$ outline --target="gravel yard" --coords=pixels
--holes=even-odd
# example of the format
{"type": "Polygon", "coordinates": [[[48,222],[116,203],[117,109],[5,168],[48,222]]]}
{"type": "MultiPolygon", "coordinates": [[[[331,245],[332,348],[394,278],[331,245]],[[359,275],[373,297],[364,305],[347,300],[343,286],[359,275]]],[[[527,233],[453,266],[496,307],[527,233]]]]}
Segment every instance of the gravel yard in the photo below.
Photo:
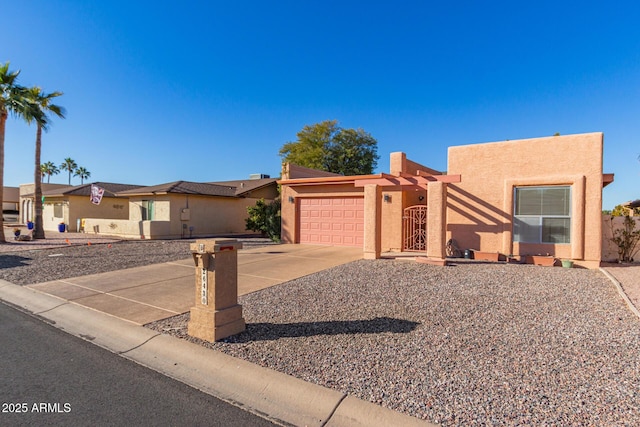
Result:
{"type": "MultiPolygon", "coordinates": [[[[122,269],[185,259],[190,257],[190,244],[196,240],[159,240],[141,241],[137,240],[107,243],[60,246],[45,249],[23,250],[0,253],[0,278],[19,285],[25,285],[122,269]]],[[[269,239],[259,238],[237,238],[246,248],[263,246],[273,244],[269,239]]],[[[91,240],[90,236],[85,241],[91,240]]]]}
{"type": "Polygon", "coordinates": [[[171,334],[264,366],[445,426],[494,425],[640,425],[640,321],[626,308],[610,281],[597,271],[502,264],[462,264],[445,268],[404,261],[361,260],[241,297],[248,331],[214,345],[186,336],[188,313],[149,325],[153,329],[171,334]]]}
{"type": "MultiPolygon", "coordinates": [[[[360,260],[241,297],[248,330],[223,342],[209,344],[186,336],[187,313],[146,326],[235,356],[445,426],[500,425],[640,425],[640,320],[627,309],[610,281],[600,271],[505,264],[462,263],[446,268],[397,260],[360,260]]],[[[0,253],[0,278],[23,285],[188,258],[190,241],[130,241],[5,252],[0,253]]],[[[267,239],[240,239],[246,248],[271,244],[267,239]]],[[[637,267],[617,270],[623,282],[637,267]]]]}

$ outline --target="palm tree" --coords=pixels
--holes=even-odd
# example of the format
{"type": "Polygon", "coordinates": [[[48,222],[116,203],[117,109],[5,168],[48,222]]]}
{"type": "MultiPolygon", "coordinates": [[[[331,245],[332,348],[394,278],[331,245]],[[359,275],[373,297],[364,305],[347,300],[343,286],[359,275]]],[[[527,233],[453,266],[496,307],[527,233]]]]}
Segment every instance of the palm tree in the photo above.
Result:
{"type": "Polygon", "coordinates": [[[78,167],[75,171],[74,176],[76,176],[80,177],[81,181],[81,184],[83,184],[84,180],[85,179],[89,178],[91,175],[91,173],[83,167],[78,167]]]}
{"type": "Polygon", "coordinates": [[[52,162],[50,161],[41,165],[42,178],[44,181],[44,175],[47,175],[47,183],[51,182],[50,181],[50,177],[59,173],[60,171],[56,165],[52,162]]]}
{"type": "Polygon", "coordinates": [[[71,176],[73,172],[74,172],[77,167],[77,166],[76,162],[72,159],[70,158],[66,158],[62,164],[60,165],[60,169],[68,171],[69,180],[68,183],[70,186],[71,176]]]}
{"type": "Polygon", "coordinates": [[[43,208],[41,178],[41,145],[42,130],[47,131],[49,126],[49,114],[51,113],[63,119],[65,112],[63,107],[52,103],[53,99],[62,95],[62,92],[53,92],[48,94],[44,92],[38,86],[27,89],[28,103],[23,115],[25,119],[28,123],[35,122],[37,127],[36,133],[35,156],[34,183],[35,213],[34,217],[35,225],[32,237],[35,239],[45,239],[42,215],[43,208]]]}
{"type": "MultiPolygon", "coordinates": [[[[6,121],[10,113],[20,117],[24,109],[25,93],[25,89],[17,84],[17,77],[21,71],[9,71],[9,62],[0,65],[0,207],[3,203],[4,167],[4,150],[6,121]]],[[[0,215],[0,243],[6,242],[3,230],[3,219],[0,215]]]]}

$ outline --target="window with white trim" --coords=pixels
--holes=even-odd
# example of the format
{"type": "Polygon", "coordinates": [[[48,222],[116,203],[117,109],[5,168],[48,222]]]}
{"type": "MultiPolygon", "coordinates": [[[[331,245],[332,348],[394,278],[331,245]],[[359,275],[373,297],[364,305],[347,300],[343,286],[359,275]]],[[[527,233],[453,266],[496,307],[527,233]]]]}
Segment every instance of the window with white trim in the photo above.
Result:
{"type": "Polygon", "coordinates": [[[64,215],[63,212],[63,204],[59,203],[55,203],[53,207],[54,211],[54,218],[61,219],[62,219],[64,215]]]}
{"type": "Polygon", "coordinates": [[[142,200],[141,210],[141,214],[142,220],[153,220],[155,219],[155,215],[154,202],[153,200],[142,200]]]}
{"type": "Polygon", "coordinates": [[[537,243],[566,244],[570,243],[571,217],[571,186],[540,186],[538,187],[514,187],[514,223],[513,238],[514,242],[529,243],[537,243]]]}

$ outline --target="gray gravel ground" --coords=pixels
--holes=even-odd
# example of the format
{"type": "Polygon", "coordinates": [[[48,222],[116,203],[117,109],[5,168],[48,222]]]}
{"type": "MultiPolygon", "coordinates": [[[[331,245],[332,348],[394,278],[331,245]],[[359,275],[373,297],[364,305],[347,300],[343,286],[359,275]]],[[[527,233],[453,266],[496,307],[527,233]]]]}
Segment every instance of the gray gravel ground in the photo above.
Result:
{"type": "MultiPolygon", "coordinates": [[[[241,297],[249,330],[223,342],[211,344],[186,336],[188,313],[147,326],[247,360],[421,418],[447,426],[488,425],[565,425],[640,426],[640,321],[628,311],[611,283],[598,271],[503,264],[463,264],[444,268],[405,261],[361,260],[241,297]]],[[[23,285],[187,258],[191,241],[122,242],[0,253],[0,278],[23,285]]],[[[240,239],[246,247],[268,245],[267,239],[240,239]]]]}
{"type": "Polygon", "coordinates": [[[421,418],[447,426],[492,425],[583,426],[640,426],[640,321],[628,311],[609,280],[598,271],[503,264],[462,264],[445,268],[404,261],[361,260],[241,297],[248,331],[213,345],[187,336],[188,313],[149,325],[153,329],[162,331],[264,366],[421,418]]]}
{"type": "MultiPolygon", "coordinates": [[[[105,244],[78,245],[55,247],[47,249],[25,250],[0,253],[0,278],[19,285],[25,285],[116,270],[190,258],[190,244],[196,240],[157,240],[141,241],[122,241],[105,244]]],[[[245,248],[257,247],[273,244],[269,239],[257,238],[235,238],[243,243],[245,248]]]]}

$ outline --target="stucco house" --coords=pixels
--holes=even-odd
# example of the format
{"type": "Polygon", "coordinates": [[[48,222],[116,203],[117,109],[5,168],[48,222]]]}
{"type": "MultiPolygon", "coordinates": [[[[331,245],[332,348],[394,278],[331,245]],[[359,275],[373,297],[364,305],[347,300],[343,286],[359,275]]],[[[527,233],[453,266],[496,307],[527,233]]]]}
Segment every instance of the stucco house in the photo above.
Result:
{"type": "MultiPolygon", "coordinates": [[[[25,224],[34,219],[34,196],[35,186],[32,182],[28,184],[21,184],[19,187],[19,222],[25,224]]],[[[55,189],[67,188],[71,186],[60,184],[54,184],[42,183],[41,186],[43,192],[55,189]]]]}
{"type": "Polygon", "coordinates": [[[8,187],[4,186],[3,189],[3,200],[2,207],[3,217],[3,221],[7,222],[14,223],[19,221],[19,187],[8,187]]]}
{"type": "Polygon", "coordinates": [[[129,238],[150,239],[168,239],[201,237],[219,234],[246,233],[247,207],[254,206],[259,199],[272,200],[279,196],[276,179],[266,178],[253,179],[203,183],[184,181],[178,181],[152,186],[141,187],[118,192],[117,196],[128,201],[128,217],[121,219],[86,219],[84,231],[88,233],[95,233],[129,238]]]}
{"type": "Polygon", "coordinates": [[[386,252],[415,251],[435,260],[445,260],[447,242],[453,238],[461,250],[470,249],[516,257],[539,254],[574,260],[576,264],[591,268],[599,266],[602,256],[602,188],[613,181],[613,174],[603,174],[603,133],[582,134],[456,146],[448,148],[448,172],[440,172],[410,160],[401,152],[391,153],[389,173],[360,176],[328,176],[289,166],[284,168],[281,183],[282,205],[282,240],[287,243],[314,243],[363,247],[364,258],[376,259],[386,252]]]}
{"type": "MultiPolygon", "coordinates": [[[[43,227],[45,231],[58,231],[59,223],[64,223],[67,231],[78,231],[83,218],[102,218],[119,219],[128,218],[129,214],[127,198],[118,197],[117,192],[138,187],[137,185],[123,184],[104,182],[95,182],[94,184],[104,189],[104,194],[100,205],[93,204],[90,199],[92,183],[74,186],[55,184],[42,184],[42,193],[44,198],[43,209],[43,227]]],[[[34,219],[34,184],[25,184],[20,186],[21,212],[22,219],[25,223],[34,219]]]]}

